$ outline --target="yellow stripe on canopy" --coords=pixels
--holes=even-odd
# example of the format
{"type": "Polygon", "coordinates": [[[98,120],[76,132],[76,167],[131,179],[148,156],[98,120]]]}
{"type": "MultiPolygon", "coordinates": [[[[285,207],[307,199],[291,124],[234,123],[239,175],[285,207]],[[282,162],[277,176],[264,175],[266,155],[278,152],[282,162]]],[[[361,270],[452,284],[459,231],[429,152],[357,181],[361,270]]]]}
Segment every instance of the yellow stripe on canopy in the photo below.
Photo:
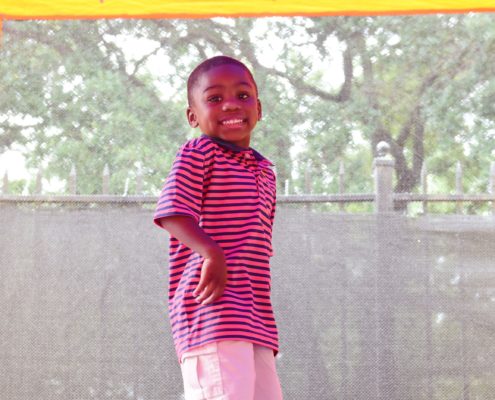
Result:
{"type": "Polygon", "coordinates": [[[482,11],[495,11],[495,0],[444,0],[432,1],[410,0],[315,0],[309,1],[289,0],[135,0],[0,0],[0,18],[9,19],[34,19],[109,18],[204,18],[218,16],[232,17],[247,16],[278,16],[363,15],[376,15],[432,13],[482,11]]]}

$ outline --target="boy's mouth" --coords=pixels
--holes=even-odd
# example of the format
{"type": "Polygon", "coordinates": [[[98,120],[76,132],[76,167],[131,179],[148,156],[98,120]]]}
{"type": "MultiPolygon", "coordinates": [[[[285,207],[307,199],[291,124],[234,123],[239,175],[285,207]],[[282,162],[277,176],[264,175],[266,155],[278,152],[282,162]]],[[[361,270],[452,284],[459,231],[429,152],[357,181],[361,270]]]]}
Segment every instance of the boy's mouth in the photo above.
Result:
{"type": "Polygon", "coordinates": [[[228,119],[221,121],[220,120],[220,124],[224,126],[232,126],[241,125],[245,123],[246,121],[245,119],[235,118],[230,118],[232,119],[228,119]]]}

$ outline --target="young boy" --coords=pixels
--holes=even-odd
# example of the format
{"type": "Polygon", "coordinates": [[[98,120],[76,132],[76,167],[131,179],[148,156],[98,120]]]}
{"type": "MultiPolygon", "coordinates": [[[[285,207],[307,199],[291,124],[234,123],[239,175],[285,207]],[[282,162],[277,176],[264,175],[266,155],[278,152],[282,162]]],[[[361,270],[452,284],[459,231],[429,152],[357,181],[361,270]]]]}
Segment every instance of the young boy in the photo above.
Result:
{"type": "Polygon", "coordinates": [[[278,334],[270,298],[270,266],[272,230],[275,210],[276,186],[272,163],[250,147],[251,132],[261,118],[262,110],[255,81],[249,69],[239,61],[229,57],[219,56],[207,60],[196,67],[188,79],[188,99],[187,118],[190,125],[201,130],[201,137],[190,140],[180,148],[160,196],[153,221],[170,233],[169,315],[175,345],[183,376],[186,400],[281,400],[282,396],[274,356],[278,351],[278,334]]]}

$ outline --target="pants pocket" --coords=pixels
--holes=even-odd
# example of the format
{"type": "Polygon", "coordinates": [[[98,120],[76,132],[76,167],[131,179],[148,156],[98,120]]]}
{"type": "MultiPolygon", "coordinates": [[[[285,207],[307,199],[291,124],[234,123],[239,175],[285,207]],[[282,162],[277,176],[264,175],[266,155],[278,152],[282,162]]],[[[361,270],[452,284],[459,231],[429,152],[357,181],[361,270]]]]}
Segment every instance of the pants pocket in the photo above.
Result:
{"type": "Polygon", "coordinates": [[[214,399],[224,394],[220,363],[216,343],[214,345],[210,344],[206,346],[203,353],[202,349],[195,349],[193,354],[184,356],[181,366],[184,383],[185,400],[207,400],[214,399]]]}

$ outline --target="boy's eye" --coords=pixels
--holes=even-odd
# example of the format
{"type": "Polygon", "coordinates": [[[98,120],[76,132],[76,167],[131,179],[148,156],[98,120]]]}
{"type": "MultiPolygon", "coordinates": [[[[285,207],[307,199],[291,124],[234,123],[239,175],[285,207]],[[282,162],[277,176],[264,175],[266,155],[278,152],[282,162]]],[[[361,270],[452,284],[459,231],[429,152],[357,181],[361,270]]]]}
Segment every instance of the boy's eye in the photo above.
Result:
{"type": "Polygon", "coordinates": [[[210,102],[216,102],[221,101],[221,96],[215,95],[213,96],[211,96],[207,98],[207,101],[210,102]]]}
{"type": "Polygon", "coordinates": [[[239,98],[245,100],[243,99],[247,99],[249,96],[249,94],[248,93],[240,93],[239,96],[239,98]]]}

